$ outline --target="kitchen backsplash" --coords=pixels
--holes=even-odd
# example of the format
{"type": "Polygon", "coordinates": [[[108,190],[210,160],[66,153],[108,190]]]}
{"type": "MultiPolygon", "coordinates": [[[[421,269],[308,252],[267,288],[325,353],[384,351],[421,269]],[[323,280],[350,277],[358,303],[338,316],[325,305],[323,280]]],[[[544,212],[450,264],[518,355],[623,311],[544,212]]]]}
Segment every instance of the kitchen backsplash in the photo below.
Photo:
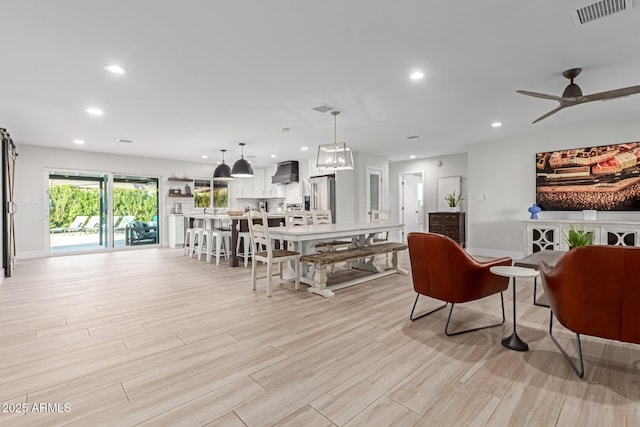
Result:
{"type": "Polygon", "coordinates": [[[285,186],[286,187],[285,200],[284,199],[285,204],[298,204],[302,203],[302,195],[301,188],[302,182],[292,183],[285,186]]]}

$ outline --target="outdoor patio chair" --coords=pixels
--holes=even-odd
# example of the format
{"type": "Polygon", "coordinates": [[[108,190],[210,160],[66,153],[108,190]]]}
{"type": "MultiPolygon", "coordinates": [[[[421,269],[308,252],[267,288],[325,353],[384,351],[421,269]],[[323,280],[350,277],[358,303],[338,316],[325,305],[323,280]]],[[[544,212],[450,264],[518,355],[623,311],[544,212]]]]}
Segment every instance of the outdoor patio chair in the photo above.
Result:
{"type": "Polygon", "coordinates": [[[125,215],[120,222],[115,228],[115,230],[121,231],[126,230],[127,226],[133,222],[135,221],[136,216],[134,215],[125,215]]]}
{"type": "Polygon", "coordinates": [[[62,227],[54,228],[50,230],[52,233],[65,232],[70,232],[81,231],[82,227],[82,226],[86,221],[88,217],[89,216],[76,216],[74,220],[72,222],[68,227],[62,227]]]}
{"type": "Polygon", "coordinates": [[[93,231],[97,231],[100,226],[100,216],[96,215],[95,216],[91,216],[84,226],[82,227],[82,231],[88,232],[93,231]]]}
{"type": "Polygon", "coordinates": [[[126,239],[128,245],[153,244],[158,243],[158,239],[157,226],[150,226],[143,222],[135,221],[127,225],[126,239]]]}

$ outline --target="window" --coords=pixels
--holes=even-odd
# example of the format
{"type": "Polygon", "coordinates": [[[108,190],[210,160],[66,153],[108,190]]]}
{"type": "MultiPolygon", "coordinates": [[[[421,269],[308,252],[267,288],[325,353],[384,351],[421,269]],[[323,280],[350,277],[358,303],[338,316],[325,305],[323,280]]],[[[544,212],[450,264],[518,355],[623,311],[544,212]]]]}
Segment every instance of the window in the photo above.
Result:
{"type": "Polygon", "coordinates": [[[228,193],[228,181],[214,181],[214,208],[229,208],[228,193]]]}
{"type": "Polygon", "coordinates": [[[211,184],[210,180],[205,180],[195,179],[194,202],[194,206],[197,208],[207,208],[211,207],[211,184]]]}

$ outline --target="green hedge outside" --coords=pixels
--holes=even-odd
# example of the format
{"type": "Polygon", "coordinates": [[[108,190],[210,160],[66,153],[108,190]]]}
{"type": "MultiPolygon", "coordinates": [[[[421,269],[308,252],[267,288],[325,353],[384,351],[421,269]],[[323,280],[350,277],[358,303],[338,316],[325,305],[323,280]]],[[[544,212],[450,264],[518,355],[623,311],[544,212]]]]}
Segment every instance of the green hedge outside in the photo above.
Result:
{"type": "MultiPolygon", "coordinates": [[[[50,229],[68,227],[77,216],[99,216],[99,189],[82,189],[69,184],[54,186],[50,188],[50,229]]],[[[135,215],[136,220],[145,222],[152,221],[157,214],[158,209],[157,202],[157,194],[146,190],[114,188],[113,193],[113,211],[115,216],[135,215]]]]}

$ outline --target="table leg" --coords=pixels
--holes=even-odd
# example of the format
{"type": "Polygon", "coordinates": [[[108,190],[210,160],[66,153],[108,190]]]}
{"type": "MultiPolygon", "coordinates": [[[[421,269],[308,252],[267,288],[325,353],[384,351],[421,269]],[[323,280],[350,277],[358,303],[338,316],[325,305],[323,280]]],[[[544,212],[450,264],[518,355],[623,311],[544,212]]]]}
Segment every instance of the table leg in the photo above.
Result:
{"type": "Polygon", "coordinates": [[[516,327],[516,279],[517,278],[513,277],[513,332],[511,336],[502,339],[502,345],[506,348],[517,351],[528,351],[528,344],[521,340],[517,334],[516,327]]]}
{"type": "Polygon", "coordinates": [[[311,293],[315,293],[323,296],[327,298],[331,298],[335,296],[334,292],[326,288],[327,276],[327,265],[318,265],[315,267],[314,278],[314,284],[306,290],[311,293]]]}
{"type": "Polygon", "coordinates": [[[231,267],[237,267],[239,264],[237,255],[236,250],[238,238],[238,233],[239,219],[233,219],[231,223],[231,232],[230,253],[229,262],[231,267]]]}

